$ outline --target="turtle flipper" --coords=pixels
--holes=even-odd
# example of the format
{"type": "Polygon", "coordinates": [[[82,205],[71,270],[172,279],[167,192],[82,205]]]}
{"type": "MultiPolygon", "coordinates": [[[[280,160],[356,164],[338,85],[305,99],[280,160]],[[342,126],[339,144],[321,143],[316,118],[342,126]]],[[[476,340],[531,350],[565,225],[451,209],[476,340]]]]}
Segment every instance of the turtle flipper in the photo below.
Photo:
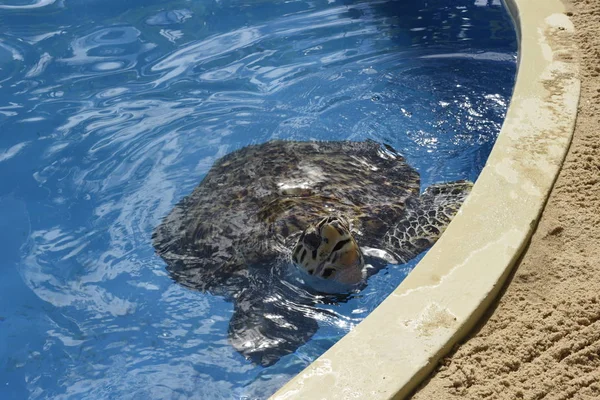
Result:
{"type": "Polygon", "coordinates": [[[311,338],[319,328],[315,316],[314,299],[307,293],[299,293],[278,282],[282,271],[267,269],[266,265],[255,266],[245,265],[232,259],[230,263],[224,263],[215,268],[211,260],[185,259],[167,259],[169,272],[172,278],[185,287],[223,297],[234,303],[234,313],[229,323],[228,334],[230,343],[234,349],[256,364],[267,366],[274,364],[283,356],[292,353],[311,338]]]}
{"type": "Polygon", "coordinates": [[[396,255],[399,263],[405,263],[433,245],[444,231],[460,207],[472,188],[472,182],[462,180],[448,183],[435,184],[428,187],[419,198],[409,197],[406,201],[406,213],[402,219],[385,234],[384,241],[386,249],[396,255]]]}
{"type": "Polygon", "coordinates": [[[242,292],[235,300],[234,313],[229,324],[229,341],[236,350],[252,362],[265,367],[274,364],[282,357],[293,352],[310,339],[318,329],[318,325],[314,315],[315,310],[311,306],[294,303],[286,299],[287,296],[267,295],[263,292],[250,289],[242,292]]]}

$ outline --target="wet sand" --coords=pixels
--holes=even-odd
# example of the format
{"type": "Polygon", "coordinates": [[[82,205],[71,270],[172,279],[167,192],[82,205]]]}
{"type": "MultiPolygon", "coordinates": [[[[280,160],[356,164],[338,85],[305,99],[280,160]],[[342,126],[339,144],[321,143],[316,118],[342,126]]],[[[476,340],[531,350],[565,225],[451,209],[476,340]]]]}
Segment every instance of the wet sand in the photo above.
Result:
{"type": "Polygon", "coordinates": [[[577,120],[572,144],[531,243],[498,301],[466,341],[456,347],[452,354],[443,359],[433,375],[413,396],[414,400],[440,399],[600,399],[600,0],[564,0],[577,32],[576,37],[581,55],[581,95],[577,120]]]}

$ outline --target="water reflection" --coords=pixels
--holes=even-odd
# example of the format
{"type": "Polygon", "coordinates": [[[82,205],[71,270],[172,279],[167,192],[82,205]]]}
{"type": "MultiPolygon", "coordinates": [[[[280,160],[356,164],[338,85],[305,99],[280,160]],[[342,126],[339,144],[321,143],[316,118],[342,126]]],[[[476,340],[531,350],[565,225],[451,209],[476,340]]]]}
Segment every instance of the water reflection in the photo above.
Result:
{"type": "Polygon", "coordinates": [[[195,187],[217,158],[245,145],[276,139],[372,140],[392,144],[420,171],[424,187],[436,182],[477,177],[498,132],[512,89],[516,48],[514,34],[506,13],[496,2],[464,1],[269,1],[247,0],[205,1],[93,1],[11,0],[0,5],[0,97],[0,201],[1,251],[6,256],[0,286],[0,350],[3,372],[0,384],[1,398],[194,397],[198,398],[265,397],[357,324],[409,271],[400,267],[374,277],[357,299],[340,305],[327,304],[312,341],[270,368],[262,369],[246,362],[227,342],[227,325],[235,310],[219,297],[196,293],[173,284],[151,246],[151,231],[175,203],[195,187]]]}
{"type": "Polygon", "coordinates": [[[55,3],[56,0],[40,0],[30,4],[16,5],[4,4],[0,5],[0,9],[13,10],[25,10],[39,8],[55,3]]]}

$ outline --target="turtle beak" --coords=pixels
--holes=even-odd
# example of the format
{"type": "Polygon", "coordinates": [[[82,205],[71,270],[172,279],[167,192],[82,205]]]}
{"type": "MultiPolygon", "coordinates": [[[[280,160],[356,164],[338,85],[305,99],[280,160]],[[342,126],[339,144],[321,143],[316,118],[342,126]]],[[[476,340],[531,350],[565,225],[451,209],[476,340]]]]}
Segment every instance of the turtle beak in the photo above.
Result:
{"type": "MultiPolygon", "coordinates": [[[[354,285],[363,281],[365,276],[363,269],[364,265],[364,260],[360,249],[355,240],[351,238],[350,242],[345,245],[339,253],[335,262],[332,266],[335,270],[335,274],[332,278],[337,282],[348,285],[354,285]]],[[[327,271],[327,266],[325,266],[323,271],[327,271]]]]}
{"type": "Polygon", "coordinates": [[[362,282],[364,277],[363,274],[364,261],[361,250],[352,236],[349,232],[339,235],[336,228],[326,226],[322,231],[324,237],[328,239],[328,246],[329,257],[321,262],[315,272],[315,276],[325,279],[348,285],[352,285],[362,282]]]}

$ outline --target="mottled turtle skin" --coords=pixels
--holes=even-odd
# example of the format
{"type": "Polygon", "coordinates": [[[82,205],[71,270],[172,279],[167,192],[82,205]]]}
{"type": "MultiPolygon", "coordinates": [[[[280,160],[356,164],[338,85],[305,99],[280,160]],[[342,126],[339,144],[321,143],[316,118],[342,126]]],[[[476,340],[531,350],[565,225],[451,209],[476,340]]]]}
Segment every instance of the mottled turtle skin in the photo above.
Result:
{"type": "Polygon", "coordinates": [[[303,142],[277,140],[241,148],[217,160],[200,184],[171,211],[153,233],[153,244],[158,254],[166,261],[168,271],[176,281],[187,287],[225,297],[234,302],[235,307],[229,330],[230,341],[237,350],[252,361],[265,366],[274,363],[283,355],[293,352],[310,338],[318,328],[315,317],[319,296],[288,281],[290,260],[302,266],[298,259],[305,248],[311,249],[303,235],[326,217],[341,216],[350,227],[352,239],[363,249],[377,249],[397,263],[405,263],[433,244],[453,217],[472,186],[471,182],[462,181],[433,185],[421,193],[419,174],[393,148],[370,141],[303,142]]]}

